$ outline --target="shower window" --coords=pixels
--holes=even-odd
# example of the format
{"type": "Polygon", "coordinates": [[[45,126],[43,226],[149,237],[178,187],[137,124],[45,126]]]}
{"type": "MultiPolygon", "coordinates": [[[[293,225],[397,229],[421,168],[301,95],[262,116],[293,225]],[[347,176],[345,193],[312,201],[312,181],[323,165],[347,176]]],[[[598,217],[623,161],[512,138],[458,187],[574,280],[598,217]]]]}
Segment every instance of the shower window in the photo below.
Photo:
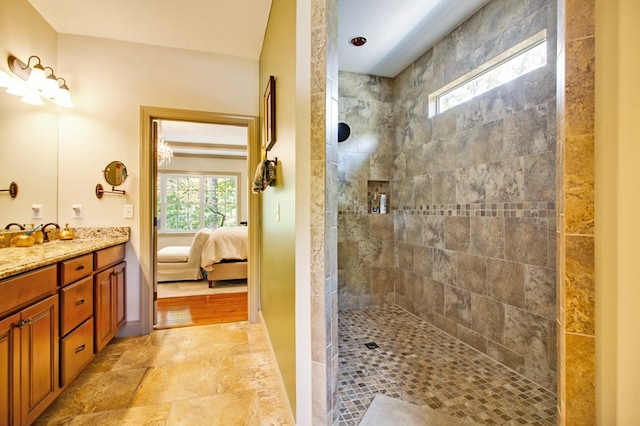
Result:
{"type": "Polygon", "coordinates": [[[213,228],[224,226],[236,226],[238,219],[238,176],[232,175],[158,173],[157,202],[158,232],[192,232],[204,227],[213,228]]]}
{"type": "Polygon", "coordinates": [[[506,51],[444,87],[429,96],[429,116],[432,117],[508,82],[547,64],[547,53],[546,30],[544,30],[506,51]]]}

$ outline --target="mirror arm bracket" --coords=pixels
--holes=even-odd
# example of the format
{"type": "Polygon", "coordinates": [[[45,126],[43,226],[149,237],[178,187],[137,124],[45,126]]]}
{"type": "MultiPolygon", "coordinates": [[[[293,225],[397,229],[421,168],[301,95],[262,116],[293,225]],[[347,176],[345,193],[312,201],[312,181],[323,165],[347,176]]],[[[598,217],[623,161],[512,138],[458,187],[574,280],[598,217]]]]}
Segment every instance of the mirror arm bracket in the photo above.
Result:
{"type": "Polygon", "coordinates": [[[18,187],[17,183],[12,181],[10,184],[8,189],[0,189],[0,192],[9,192],[11,198],[16,198],[18,193],[18,187]]]}
{"type": "Polygon", "coordinates": [[[98,183],[95,188],[95,192],[97,199],[101,199],[104,193],[109,193],[125,195],[127,191],[123,190],[119,190],[114,188],[113,186],[111,191],[105,190],[102,185],[98,183]]]}

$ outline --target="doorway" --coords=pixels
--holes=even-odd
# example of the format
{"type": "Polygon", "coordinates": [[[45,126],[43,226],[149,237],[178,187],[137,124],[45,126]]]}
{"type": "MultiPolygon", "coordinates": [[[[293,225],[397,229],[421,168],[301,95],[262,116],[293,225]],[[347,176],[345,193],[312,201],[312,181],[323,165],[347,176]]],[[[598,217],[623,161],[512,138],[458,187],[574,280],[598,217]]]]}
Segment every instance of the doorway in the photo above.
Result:
{"type": "MultiPolygon", "coordinates": [[[[190,122],[242,127],[246,129],[247,163],[246,180],[250,179],[260,159],[260,149],[258,141],[258,118],[254,117],[186,110],[180,110],[142,106],[141,111],[141,193],[140,197],[141,213],[141,242],[140,246],[141,284],[141,329],[149,332],[153,327],[155,315],[154,309],[157,296],[157,284],[156,268],[158,244],[157,240],[156,195],[158,168],[155,149],[153,123],[159,121],[190,122]]],[[[247,206],[247,226],[249,245],[247,272],[247,302],[249,323],[258,321],[259,280],[258,269],[259,201],[257,197],[248,196],[247,206]]]]}

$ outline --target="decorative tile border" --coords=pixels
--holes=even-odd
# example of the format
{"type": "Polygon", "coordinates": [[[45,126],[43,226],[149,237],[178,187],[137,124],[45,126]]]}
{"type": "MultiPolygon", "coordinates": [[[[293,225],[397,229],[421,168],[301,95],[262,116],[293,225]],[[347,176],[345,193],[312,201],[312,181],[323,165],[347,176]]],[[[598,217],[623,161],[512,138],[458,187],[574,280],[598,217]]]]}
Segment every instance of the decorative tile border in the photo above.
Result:
{"type": "MultiPolygon", "coordinates": [[[[544,218],[551,217],[555,217],[555,202],[519,202],[517,203],[493,203],[441,204],[393,207],[390,209],[394,213],[402,213],[411,215],[442,216],[480,217],[484,216],[489,217],[514,217],[518,218],[537,217],[544,218]]],[[[368,214],[367,206],[357,206],[338,211],[338,215],[353,215],[368,214]]]]}

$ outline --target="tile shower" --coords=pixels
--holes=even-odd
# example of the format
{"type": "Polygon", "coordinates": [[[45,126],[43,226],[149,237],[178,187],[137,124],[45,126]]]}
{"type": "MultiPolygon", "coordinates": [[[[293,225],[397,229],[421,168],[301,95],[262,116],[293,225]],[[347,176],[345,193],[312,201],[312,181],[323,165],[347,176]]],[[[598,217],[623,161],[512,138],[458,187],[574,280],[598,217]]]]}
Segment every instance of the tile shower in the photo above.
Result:
{"type": "Polygon", "coordinates": [[[351,126],[351,137],[339,144],[338,255],[339,314],[359,308],[394,304],[555,394],[556,386],[556,239],[555,207],[556,83],[556,2],[551,0],[493,0],[393,79],[342,72],[339,76],[339,119],[351,126]],[[537,32],[547,29],[548,65],[429,119],[429,94],[537,32]],[[377,185],[386,187],[391,212],[385,215],[368,213],[372,189],[377,185]]]}

